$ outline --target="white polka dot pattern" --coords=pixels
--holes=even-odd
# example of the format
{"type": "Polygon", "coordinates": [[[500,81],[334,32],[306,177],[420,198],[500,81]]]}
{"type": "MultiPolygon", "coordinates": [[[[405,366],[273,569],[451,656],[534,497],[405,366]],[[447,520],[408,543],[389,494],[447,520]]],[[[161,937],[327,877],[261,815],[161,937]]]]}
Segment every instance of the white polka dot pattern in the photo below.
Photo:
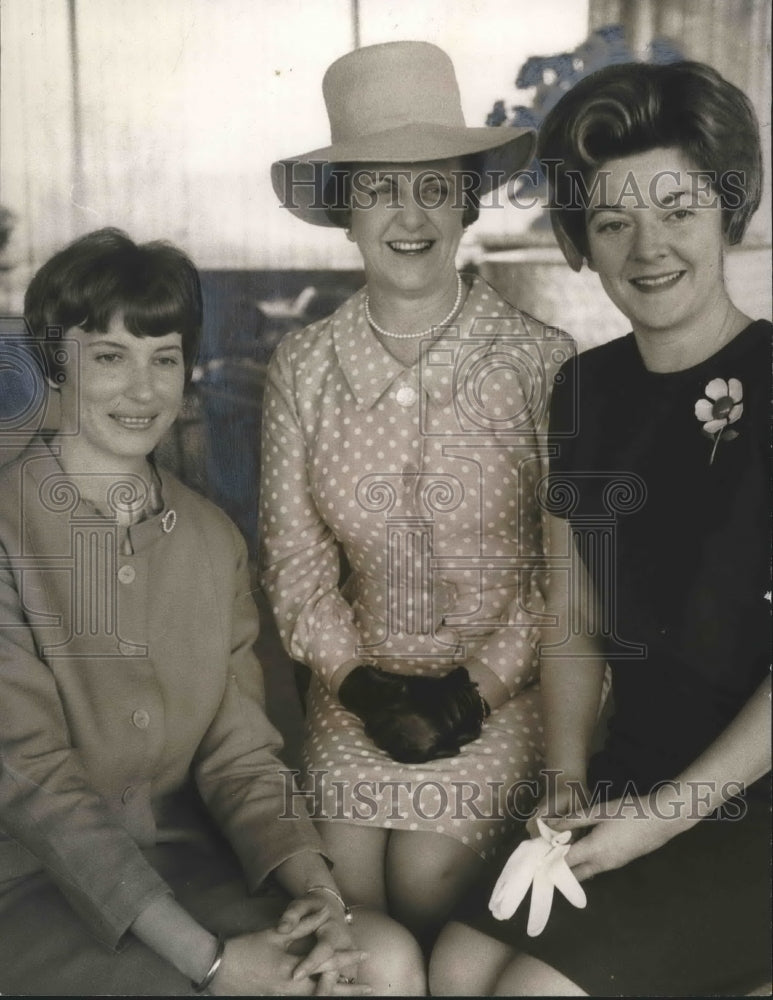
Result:
{"type": "Polygon", "coordinates": [[[345,710],[315,677],[309,692],[309,729],[304,749],[307,789],[312,792],[316,818],[373,826],[441,833],[461,841],[483,857],[491,859],[534,804],[534,788],[544,747],[539,687],[533,684],[491,714],[479,740],[462,747],[460,755],[413,765],[397,763],[376,748],[365,735],[360,720],[345,710]]]}
{"type": "MultiPolygon", "coordinates": [[[[364,292],[356,293],[332,316],[284,338],[271,362],[264,400],[261,503],[262,581],[271,602],[283,642],[293,658],[304,661],[327,688],[340,665],[367,658],[390,670],[421,673],[444,672],[469,659],[495,672],[514,698],[485,724],[484,737],[463,752],[489,779],[497,775],[507,783],[535,773],[540,753],[535,727],[519,732],[520,699],[530,697],[537,670],[537,616],[543,608],[542,525],[534,489],[547,468],[542,434],[554,372],[571,351],[570,340],[514,309],[481,279],[475,277],[457,322],[433,341],[416,365],[406,368],[382,347],[364,318],[364,292]],[[352,573],[341,591],[339,543],[352,573]],[[484,752],[490,738],[507,745],[507,753],[484,752]]],[[[368,772],[383,758],[321,686],[310,708],[309,764],[317,768],[339,759],[341,748],[358,738],[362,751],[349,767],[368,772]],[[323,724],[335,718],[334,736],[326,737],[323,724]]],[[[466,821],[441,831],[463,839],[468,835],[466,821]]],[[[433,764],[451,775],[461,757],[433,764]]]]}

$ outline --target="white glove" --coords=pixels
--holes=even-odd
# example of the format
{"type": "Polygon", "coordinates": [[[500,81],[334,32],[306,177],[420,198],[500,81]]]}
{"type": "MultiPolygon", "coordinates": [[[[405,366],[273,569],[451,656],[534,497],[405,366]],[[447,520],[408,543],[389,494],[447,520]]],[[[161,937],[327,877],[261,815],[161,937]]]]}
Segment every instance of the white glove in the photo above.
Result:
{"type": "Polygon", "coordinates": [[[540,835],[520,844],[507,861],[491,895],[488,908],[496,919],[503,920],[511,918],[532,885],[532,889],[527,931],[528,936],[538,936],[544,929],[549,918],[555,886],[574,907],[582,908],[586,907],[586,894],[565,861],[570,845],[571,831],[555,833],[538,817],[536,821],[540,835]]]}

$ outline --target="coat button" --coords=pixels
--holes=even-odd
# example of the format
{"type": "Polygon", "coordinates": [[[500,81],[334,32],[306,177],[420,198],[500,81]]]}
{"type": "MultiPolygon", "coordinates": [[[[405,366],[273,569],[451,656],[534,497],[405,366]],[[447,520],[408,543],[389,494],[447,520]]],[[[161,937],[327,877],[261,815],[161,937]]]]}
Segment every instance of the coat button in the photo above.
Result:
{"type": "Polygon", "coordinates": [[[150,717],[148,711],[141,709],[133,711],[132,718],[133,724],[139,729],[146,729],[150,723],[150,717]]]}
{"type": "Polygon", "coordinates": [[[128,804],[133,798],[135,794],[135,790],[134,786],[128,785],[123,791],[121,795],[121,800],[123,804],[128,804]]]}
{"type": "Polygon", "coordinates": [[[119,581],[124,584],[130,584],[135,580],[136,574],[134,567],[128,564],[124,564],[119,569],[117,575],[119,581]]]}
{"type": "Polygon", "coordinates": [[[399,405],[404,407],[408,407],[414,404],[417,398],[416,391],[411,386],[403,385],[397,390],[395,398],[399,405]]]}

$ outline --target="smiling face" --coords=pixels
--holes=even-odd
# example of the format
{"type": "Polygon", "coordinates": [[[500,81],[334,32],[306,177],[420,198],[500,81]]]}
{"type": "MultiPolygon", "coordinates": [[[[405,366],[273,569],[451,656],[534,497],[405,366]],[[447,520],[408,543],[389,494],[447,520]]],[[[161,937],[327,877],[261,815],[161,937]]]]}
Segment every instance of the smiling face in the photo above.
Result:
{"type": "Polygon", "coordinates": [[[434,293],[455,279],[455,258],[463,231],[460,163],[456,159],[418,164],[380,164],[354,168],[352,182],[351,237],[362,252],[370,293],[421,298],[434,293]]]}
{"type": "Polygon", "coordinates": [[[704,323],[710,330],[727,296],[723,275],[723,242],[721,206],[715,192],[697,177],[697,168],[679,149],[656,149],[606,162],[595,179],[605,183],[596,185],[587,218],[587,233],[591,268],[597,272],[610,299],[628,317],[635,332],[644,335],[672,332],[699,336],[704,323]]]}
{"type": "Polygon", "coordinates": [[[118,472],[144,470],[146,458],[174,422],[182,404],[184,381],[184,364],[180,334],[172,333],[157,337],[137,337],[126,330],[120,317],[113,317],[106,332],[85,332],[78,328],[68,329],[67,338],[78,342],[80,362],[73,359],[64,368],[65,380],[60,389],[63,426],[79,428],[77,436],[60,438],[59,442],[67,452],[72,467],[78,471],[118,472]]]}

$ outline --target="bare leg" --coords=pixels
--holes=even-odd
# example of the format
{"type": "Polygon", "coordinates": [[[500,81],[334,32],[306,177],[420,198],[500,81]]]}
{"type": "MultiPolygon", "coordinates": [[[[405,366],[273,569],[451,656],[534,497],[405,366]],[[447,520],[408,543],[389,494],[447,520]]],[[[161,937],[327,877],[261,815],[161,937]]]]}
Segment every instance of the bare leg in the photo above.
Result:
{"type": "Polygon", "coordinates": [[[445,927],[438,938],[430,960],[429,981],[431,994],[438,996],[490,996],[501,974],[513,960],[515,952],[511,947],[465,925],[453,922],[445,927]]]}
{"type": "Polygon", "coordinates": [[[387,850],[386,876],[387,894],[392,915],[410,930],[424,947],[431,946],[435,936],[447,920],[456,904],[477,879],[483,879],[487,864],[468,847],[443,834],[419,832],[392,831],[387,850]]]}
{"type": "Polygon", "coordinates": [[[563,997],[588,995],[573,982],[545,963],[528,955],[522,954],[516,957],[504,970],[496,982],[493,992],[494,996],[558,996],[563,997]]]}
{"type": "Polygon", "coordinates": [[[343,896],[350,905],[364,906],[385,912],[387,908],[385,881],[385,861],[389,831],[381,828],[368,828],[344,822],[322,821],[316,824],[323,841],[325,852],[334,865],[334,877],[343,896]]]}
{"type": "Polygon", "coordinates": [[[426,996],[427,989],[424,959],[418,944],[406,929],[382,913],[366,909],[357,909],[352,928],[357,945],[370,955],[360,966],[358,980],[371,986],[374,996],[396,995],[401,996],[426,996]]]}

